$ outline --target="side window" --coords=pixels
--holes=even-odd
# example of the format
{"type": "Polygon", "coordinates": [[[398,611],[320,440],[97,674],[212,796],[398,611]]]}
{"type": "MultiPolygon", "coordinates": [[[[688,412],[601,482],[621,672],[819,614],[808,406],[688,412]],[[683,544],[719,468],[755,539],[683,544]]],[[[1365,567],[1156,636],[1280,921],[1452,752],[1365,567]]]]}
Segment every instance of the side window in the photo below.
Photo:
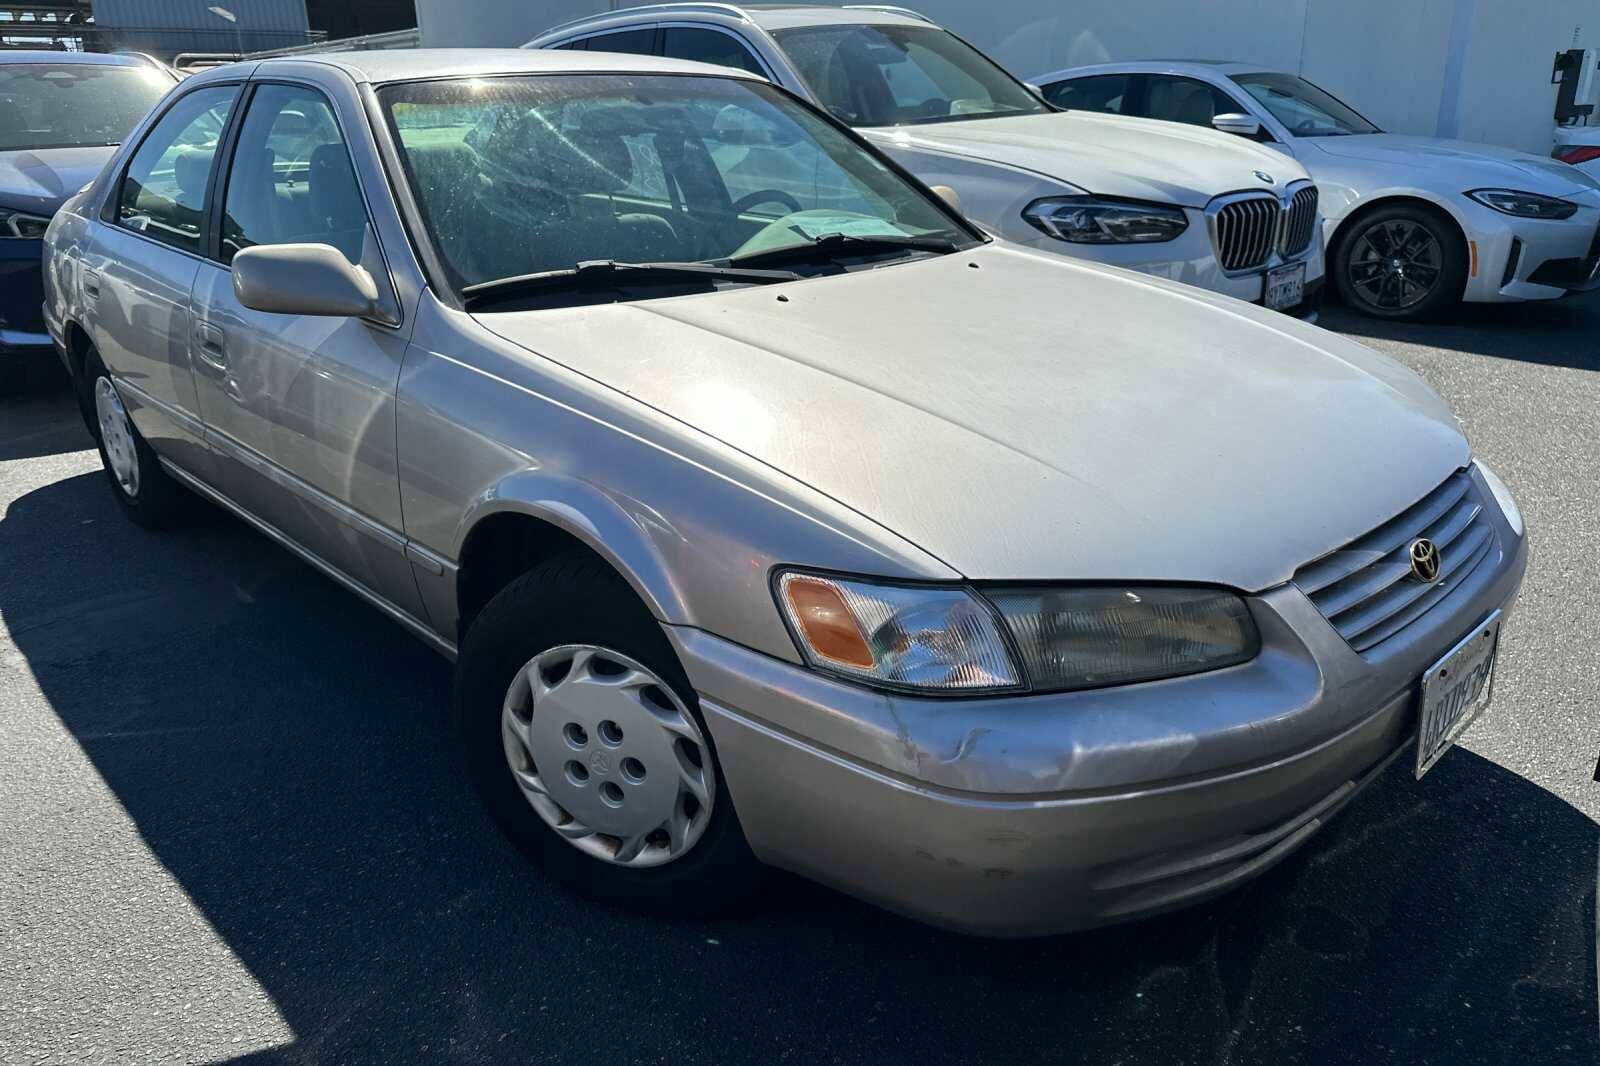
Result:
{"type": "Polygon", "coordinates": [[[597,35],[574,43],[572,47],[590,51],[646,55],[656,55],[656,45],[657,29],[653,27],[597,35]]]}
{"type": "Polygon", "coordinates": [[[1067,109],[1116,114],[1132,114],[1134,76],[1125,74],[1111,74],[1064,81],[1045,87],[1044,96],[1051,104],[1067,109]]]}
{"type": "Polygon", "coordinates": [[[157,123],[133,155],[116,196],[116,223],[159,241],[190,252],[200,253],[206,189],[214,157],[237,92],[237,86],[218,86],[194,91],[176,102],[157,123]]]}
{"type": "Polygon", "coordinates": [[[767,73],[755,56],[744,44],[729,34],[715,30],[691,27],[668,27],[663,30],[661,54],[667,57],[702,62],[740,69],[765,77],[767,73]]]}
{"type": "Polygon", "coordinates": [[[553,46],[555,50],[587,50],[588,43],[586,38],[553,46]]]}
{"type": "Polygon", "coordinates": [[[1237,113],[1246,110],[1227,94],[1207,83],[1195,79],[1179,77],[1154,76],[1150,78],[1145,117],[1194,125],[1209,127],[1213,117],[1220,114],[1237,113]]]}
{"type": "Polygon", "coordinates": [[[368,217],[350,158],[330,104],[318,91],[297,86],[264,84],[255,91],[243,120],[226,184],[221,245],[223,261],[230,261],[237,252],[251,246],[290,243],[318,243],[332,245],[354,264],[360,261],[368,217]]]}

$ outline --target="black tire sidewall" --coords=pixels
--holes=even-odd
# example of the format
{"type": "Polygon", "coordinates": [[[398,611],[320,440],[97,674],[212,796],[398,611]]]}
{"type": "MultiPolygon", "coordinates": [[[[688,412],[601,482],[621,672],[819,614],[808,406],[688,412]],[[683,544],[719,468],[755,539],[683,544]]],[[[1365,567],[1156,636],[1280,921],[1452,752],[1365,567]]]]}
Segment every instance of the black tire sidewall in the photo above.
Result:
{"type": "Polygon", "coordinates": [[[1349,223],[1339,235],[1333,259],[1334,283],[1343,302],[1353,310],[1372,317],[1394,320],[1411,320],[1426,319],[1457,305],[1461,301],[1467,277],[1467,254],[1462,246],[1462,239],[1454,223],[1441,213],[1417,206],[1397,204],[1380,208],[1349,223]],[[1348,276],[1351,249],[1361,234],[1382,223],[1402,220],[1425,226],[1441,247],[1442,265],[1440,282],[1429,296],[1414,307],[1399,310],[1378,308],[1370,304],[1356,292],[1348,276]]]}
{"type": "Polygon", "coordinates": [[[584,552],[552,558],[513,582],[487,605],[468,631],[456,665],[455,732],[469,778],[496,824],[519,849],[555,879],[587,897],[690,916],[724,912],[750,897],[759,871],[741,831],[717,754],[693,690],[660,626],[621,577],[601,560],[584,552]],[[711,818],[701,838],[687,854],[662,866],[640,869],[609,865],[582,852],[550,829],[531,807],[514,781],[503,748],[501,720],[503,701],[516,672],[544,650],[570,644],[590,644],[609,648],[640,662],[669,684],[694,716],[706,741],[716,778],[711,818]]]}

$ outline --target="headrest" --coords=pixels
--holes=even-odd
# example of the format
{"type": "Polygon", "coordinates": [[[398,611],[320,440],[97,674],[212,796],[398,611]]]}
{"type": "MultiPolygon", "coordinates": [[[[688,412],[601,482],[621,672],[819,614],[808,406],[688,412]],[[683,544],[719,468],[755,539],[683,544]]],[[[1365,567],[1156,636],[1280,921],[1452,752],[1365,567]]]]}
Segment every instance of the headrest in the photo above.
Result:
{"type": "Polygon", "coordinates": [[[203,200],[213,152],[200,148],[181,149],[174,159],[174,177],[179,190],[185,202],[193,201],[192,206],[198,206],[198,202],[203,200]]]}

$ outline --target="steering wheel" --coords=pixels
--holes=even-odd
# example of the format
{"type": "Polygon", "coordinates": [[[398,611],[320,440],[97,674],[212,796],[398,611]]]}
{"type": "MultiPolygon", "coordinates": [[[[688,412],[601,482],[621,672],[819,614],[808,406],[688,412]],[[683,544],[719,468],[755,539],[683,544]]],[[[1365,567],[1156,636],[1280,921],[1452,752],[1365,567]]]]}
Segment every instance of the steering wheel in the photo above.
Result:
{"type": "Polygon", "coordinates": [[[798,212],[803,209],[801,203],[793,196],[780,190],[759,190],[741,197],[732,204],[732,213],[741,215],[757,204],[775,203],[780,204],[788,208],[790,212],[798,212]]]}

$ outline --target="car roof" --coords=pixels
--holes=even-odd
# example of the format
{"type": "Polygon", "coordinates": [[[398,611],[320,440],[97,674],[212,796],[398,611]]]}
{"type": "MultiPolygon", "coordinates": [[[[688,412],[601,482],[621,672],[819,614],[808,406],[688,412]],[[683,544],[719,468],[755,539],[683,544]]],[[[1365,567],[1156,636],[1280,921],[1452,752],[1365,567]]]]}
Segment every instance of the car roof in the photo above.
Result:
{"type": "Polygon", "coordinates": [[[669,2],[628,7],[599,12],[553,26],[537,34],[533,40],[553,39],[581,33],[625,26],[638,21],[701,21],[715,23],[744,23],[770,32],[802,27],[848,25],[895,25],[928,26],[935,25],[929,18],[909,9],[885,5],[846,5],[762,3],[755,4],[669,2]]]}
{"type": "Polygon", "coordinates": [[[1224,76],[1243,73],[1256,73],[1268,68],[1263,65],[1227,60],[1205,60],[1191,59],[1161,60],[1157,59],[1102,63],[1059,70],[1028,79],[1037,84],[1048,84],[1055,81],[1099,74],[1132,73],[1219,74],[1224,76]]]}
{"type": "MultiPolygon", "coordinates": [[[[723,66],[658,57],[582,51],[535,50],[508,48],[467,48],[459,49],[414,49],[313,53],[267,58],[253,64],[256,78],[267,76],[276,67],[312,63],[336,67],[348,73],[354,81],[375,84],[442,78],[551,73],[633,73],[690,74],[763,80],[755,75],[723,66]]],[[[220,67],[204,72],[208,79],[226,74],[230,67],[220,67]]]]}
{"type": "Polygon", "coordinates": [[[104,66],[152,67],[161,68],[156,60],[142,55],[122,53],[103,53],[69,52],[44,49],[0,49],[0,65],[15,64],[70,64],[104,66]]]}

